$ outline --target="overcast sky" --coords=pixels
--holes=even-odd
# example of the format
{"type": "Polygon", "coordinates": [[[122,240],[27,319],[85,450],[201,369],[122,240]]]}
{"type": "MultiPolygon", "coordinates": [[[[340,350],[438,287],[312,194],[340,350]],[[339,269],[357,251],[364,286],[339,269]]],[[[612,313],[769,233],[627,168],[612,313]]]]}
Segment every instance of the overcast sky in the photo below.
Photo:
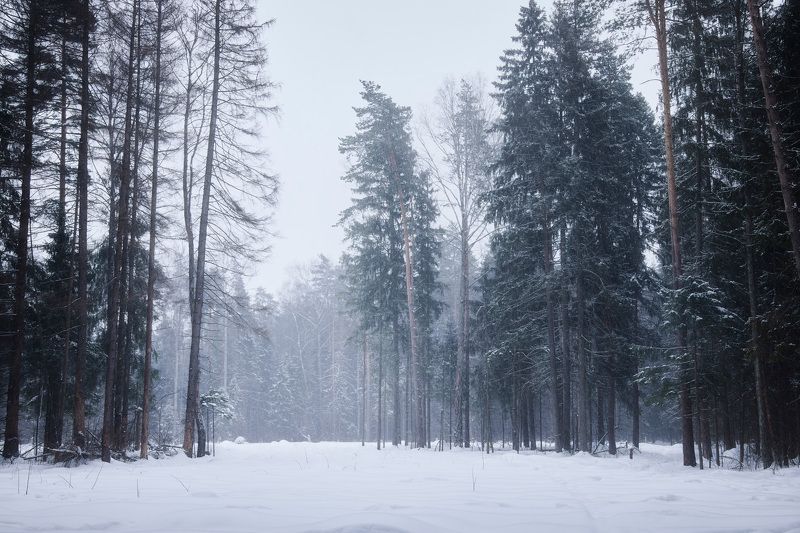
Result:
{"type": "MultiPolygon", "coordinates": [[[[270,78],[280,85],[273,103],[280,107],[280,119],[271,121],[263,138],[270,155],[270,170],[280,175],[281,189],[273,230],[279,235],[272,242],[272,252],[266,260],[254,266],[250,285],[275,292],[288,280],[294,265],[306,263],[322,252],[335,260],[344,249],[341,228],[335,227],[340,213],[349,203],[350,187],[340,180],[346,164],[338,152],[338,139],[353,132],[355,117],[352,107],[359,105],[360,79],[376,81],[398,104],[411,106],[416,114],[431,106],[437,90],[445,78],[480,74],[489,81],[494,80],[501,53],[511,46],[521,0],[405,0],[398,2],[375,0],[257,0],[260,20],[276,19],[267,33],[270,78]]],[[[633,85],[654,104],[657,97],[657,84],[646,81],[652,77],[652,57],[637,61],[633,85]]],[[[549,1],[540,4],[549,9],[549,1]]]]}

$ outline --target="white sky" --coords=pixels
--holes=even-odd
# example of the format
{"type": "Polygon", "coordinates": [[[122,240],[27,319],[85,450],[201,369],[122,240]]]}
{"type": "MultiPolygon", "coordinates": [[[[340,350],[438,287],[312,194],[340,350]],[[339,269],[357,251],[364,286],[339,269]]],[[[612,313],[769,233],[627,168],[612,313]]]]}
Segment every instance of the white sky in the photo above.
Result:
{"type": "MultiPolygon", "coordinates": [[[[279,236],[272,240],[272,254],[253,268],[250,285],[274,292],[289,279],[293,265],[308,262],[322,252],[335,260],[344,249],[341,228],[335,227],[341,210],[349,206],[350,188],[340,180],[346,164],[338,152],[338,139],[354,132],[355,116],[351,108],[359,104],[360,79],[376,81],[398,104],[411,106],[416,115],[431,104],[444,78],[480,74],[488,81],[494,80],[501,53],[510,46],[522,0],[334,0],[257,0],[259,19],[275,18],[275,23],[267,32],[270,78],[280,85],[273,103],[280,107],[280,118],[269,123],[263,139],[270,154],[270,170],[280,176],[281,190],[273,228],[279,236]]],[[[652,78],[652,55],[638,61],[634,70],[634,88],[647,96],[652,105],[657,99],[657,83],[642,83],[652,78]]],[[[550,0],[539,3],[549,9],[550,0]]]]}

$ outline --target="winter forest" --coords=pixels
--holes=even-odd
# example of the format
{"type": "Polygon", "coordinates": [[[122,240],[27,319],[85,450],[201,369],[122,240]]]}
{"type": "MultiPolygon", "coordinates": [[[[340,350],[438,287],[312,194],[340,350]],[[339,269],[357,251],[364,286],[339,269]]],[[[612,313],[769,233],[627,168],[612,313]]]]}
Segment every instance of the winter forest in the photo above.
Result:
{"type": "MultiPolygon", "coordinates": [[[[292,173],[273,166],[271,138],[281,135],[282,99],[293,89],[272,72],[271,34],[284,23],[264,0],[0,0],[0,389],[5,400],[0,407],[0,523],[10,531],[76,529],[156,531],[530,531],[536,526],[559,531],[789,530],[800,521],[800,0],[553,0],[514,6],[491,72],[442,70],[424,106],[394,96],[391,84],[354,74],[346,123],[325,142],[338,150],[339,166],[329,172],[349,193],[334,219],[319,222],[309,204],[306,224],[344,237],[336,252],[296,258],[283,279],[261,283],[283,231],[275,216],[292,173]],[[650,101],[631,71],[644,61],[650,101]],[[523,494],[555,490],[551,506],[523,494]],[[46,510],[47,502],[68,499],[61,514],[46,510]]],[[[296,19],[282,31],[303,34],[319,48],[355,29],[340,26],[317,38],[296,19]]],[[[373,21],[391,37],[411,31],[387,16],[373,21]]],[[[492,11],[491,3],[446,1],[447,9],[492,11]]],[[[324,101],[329,88],[322,76],[304,95],[324,101]]],[[[309,141],[303,157],[318,158],[318,148],[309,141]]],[[[341,7],[369,12],[363,3],[347,1],[341,7]]]]}

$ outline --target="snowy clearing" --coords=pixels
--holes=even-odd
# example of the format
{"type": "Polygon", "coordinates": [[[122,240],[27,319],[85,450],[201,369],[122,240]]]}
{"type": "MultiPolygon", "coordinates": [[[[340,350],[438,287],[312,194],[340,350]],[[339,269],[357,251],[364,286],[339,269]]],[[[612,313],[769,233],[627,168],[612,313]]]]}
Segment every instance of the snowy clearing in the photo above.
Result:
{"type": "Polygon", "coordinates": [[[680,466],[680,448],[648,445],[632,461],[624,454],[617,459],[501,451],[487,456],[475,451],[460,450],[443,452],[389,448],[381,451],[355,443],[280,443],[217,445],[217,456],[192,461],[180,455],[169,459],[105,464],[98,461],[75,469],[43,465],[31,466],[21,461],[0,467],[0,531],[242,532],[281,531],[347,532],[584,531],[800,531],[800,469],[750,472],[687,469],[680,466]]]}

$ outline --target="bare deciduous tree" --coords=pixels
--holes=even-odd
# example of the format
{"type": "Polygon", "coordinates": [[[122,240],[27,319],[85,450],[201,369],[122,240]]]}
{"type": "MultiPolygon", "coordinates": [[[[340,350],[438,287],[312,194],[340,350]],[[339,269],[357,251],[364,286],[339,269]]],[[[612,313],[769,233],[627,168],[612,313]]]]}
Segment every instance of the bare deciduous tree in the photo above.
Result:
{"type": "Polygon", "coordinates": [[[456,393],[453,398],[456,423],[454,440],[470,446],[470,307],[471,261],[474,247],[488,232],[484,209],[479,197],[490,188],[489,167],[494,157],[493,140],[491,133],[492,111],[481,79],[471,80],[462,79],[458,85],[454,80],[447,80],[440,89],[436,101],[436,117],[423,122],[423,159],[435,179],[444,198],[445,216],[459,238],[460,262],[457,317],[458,333],[458,350],[455,383],[456,393]]]}

